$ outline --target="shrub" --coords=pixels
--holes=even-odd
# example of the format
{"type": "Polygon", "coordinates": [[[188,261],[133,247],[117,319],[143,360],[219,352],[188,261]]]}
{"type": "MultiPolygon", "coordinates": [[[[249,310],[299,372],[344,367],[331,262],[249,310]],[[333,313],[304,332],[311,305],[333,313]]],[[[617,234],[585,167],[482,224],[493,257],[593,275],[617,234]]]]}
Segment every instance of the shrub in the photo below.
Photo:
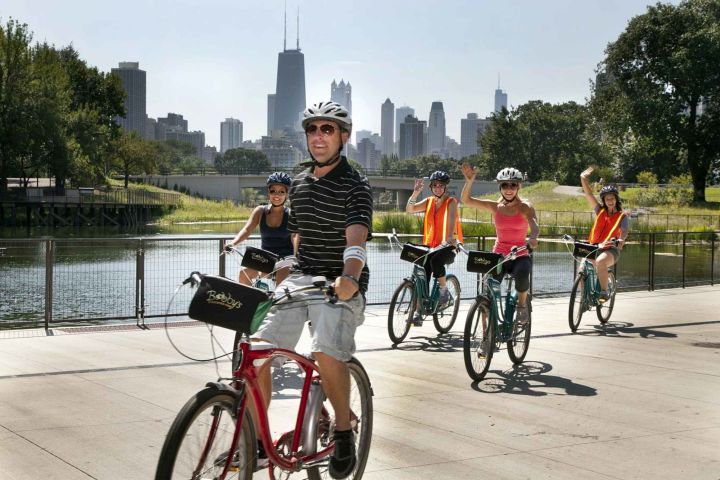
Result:
{"type": "Polygon", "coordinates": [[[658,183],[658,179],[656,175],[649,171],[643,171],[637,174],[636,182],[640,184],[655,185],[658,183]]]}

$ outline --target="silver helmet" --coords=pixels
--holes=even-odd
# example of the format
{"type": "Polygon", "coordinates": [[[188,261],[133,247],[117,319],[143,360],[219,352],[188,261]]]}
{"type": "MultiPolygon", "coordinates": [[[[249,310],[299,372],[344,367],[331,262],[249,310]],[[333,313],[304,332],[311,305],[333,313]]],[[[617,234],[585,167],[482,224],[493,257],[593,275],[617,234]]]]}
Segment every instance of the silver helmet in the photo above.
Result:
{"type": "Polygon", "coordinates": [[[496,177],[497,182],[511,181],[522,182],[524,178],[523,174],[518,170],[514,168],[510,167],[506,167],[499,171],[496,177]]]}
{"type": "Polygon", "coordinates": [[[303,114],[302,126],[304,130],[310,122],[323,119],[332,121],[338,124],[340,128],[351,134],[352,128],[352,120],[349,113],[345,107],[335,102],[330,101],[328,102],[321,102],[314,104],[306,109],[303,114]]]}

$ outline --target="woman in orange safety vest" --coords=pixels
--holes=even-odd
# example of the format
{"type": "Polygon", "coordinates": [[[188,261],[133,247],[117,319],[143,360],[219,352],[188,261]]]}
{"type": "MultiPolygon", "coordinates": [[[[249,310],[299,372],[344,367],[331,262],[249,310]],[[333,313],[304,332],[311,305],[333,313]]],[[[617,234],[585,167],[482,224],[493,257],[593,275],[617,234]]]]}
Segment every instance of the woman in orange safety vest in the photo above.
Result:
{"type": "Polygon", "coordinates": [[[581,173],[580,178],[585,197],[594,211],[596,217],[588,238],[589,243],[598,244],[602,252],[595,259],[596,270],[601,289],[600,301],[604,302],[610,298],[608,290],[608,269],[617,262],[622,248],[629,231],[629,222],[627,216],[622,210],[622,205],[618,189],[613,185],[605,185],[600,191],[600,203],[595,197],[588,182],[588,177],[593,171],[593,167],[589,167],[581,173]],[[620,242],[616,247],[612,239],[616,239],[620,242]]]}
{"type": "MultiPolygon", "coordinates": [[[[451,178],[447,172],[439,170],[432,173],[429,178],[431,195],[418,202],[417,198],[424,187],[423,179],[416,180],[413,192],[410,197],[406,206],[406,213],[415,213],[424,212],[423,231],[423,244],[433,248],[445,243],[454,244],[458,242],[463,243],[457,199],[448,195],[447,188],[451,178]]],[[[440,296],[439,301],[441,305],[447,304],[451,297],[446,285],[446,272],[445,265],[453,263],[455,256],[455,251],[449,249],[430,254],[425,264],[427,278],[430,278],[431,273],[437,278],[440,289],[440,296]]],[[[417,312],[412,322],[417,326],[421,325],[422,318],[417,312]]]]}

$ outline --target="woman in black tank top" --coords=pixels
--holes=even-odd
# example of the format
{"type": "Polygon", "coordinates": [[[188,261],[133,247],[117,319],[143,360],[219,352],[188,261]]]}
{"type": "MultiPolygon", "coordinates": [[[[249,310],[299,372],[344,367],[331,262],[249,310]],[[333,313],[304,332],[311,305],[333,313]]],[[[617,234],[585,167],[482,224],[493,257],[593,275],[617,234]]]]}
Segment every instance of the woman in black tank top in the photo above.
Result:
{"type": "MultiPolygon", "coordinates": [[[[267,182],[269,203],[255,208],[252,212],[246,224],[226,247],[226,248],[238,245],[250,236],[256,227],[260,226],[261,248],[269,251],[281,257],[292,256],[294,252],[291,235],[287,227],[289,215],[289,210],[285,205],[291,180],[290,176],[282,172],[276,172],[269,176],[267,182]]],[[[239,282],[246,285],[251,285],[252,281],[261,273],[255,270],[245,267],[239,273],[239,282]]],[[[282,268],[275,273],[275,281],[278,285],[289,275],[289,268],[282,268]]]]}

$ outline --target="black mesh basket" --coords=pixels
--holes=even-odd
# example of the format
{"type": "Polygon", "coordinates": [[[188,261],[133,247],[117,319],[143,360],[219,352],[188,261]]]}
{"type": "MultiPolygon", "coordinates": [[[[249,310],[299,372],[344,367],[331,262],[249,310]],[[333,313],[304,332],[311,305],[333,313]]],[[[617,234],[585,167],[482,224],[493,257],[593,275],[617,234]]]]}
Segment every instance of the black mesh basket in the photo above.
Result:
{"type": "Polygon", "coordinates": [[[221,327],[246,333],[250,333],[251,322],[257,308],[260,303],[269,299],[268,292],[244,285],[223,277],[201,274],[201,281],[190,303],[188,314],[190,318],[221,327]]]}
{"type": "Polygon", "coordinates": [[[574,242],[573,256],[579,258],[596,258],[598,254],[598,245],[589,243],[581,242],[574,242]]]}
{"type": "Polygon", "coordinates": [[[271,273],[274,269],[275,265],[279,258],[279,256],[271,252],[257,248],[248,246],[245,250],[242,260],[241,265],[263,273],[271,273]]]}
{"type": "Polygon", "coordinates": [[[493,269],[497,267],[498,263],[504,259],[502,255],[497,253],[482,251],[468,251],[467,270],[469,272],[485,274],[489,272],[493,269]]]}
{"type": "Polygon", "coordinates": [[[425,255],[429,252],[430,248],[426,246],[422,245],[418,245],[410,243],[405,243],[400,256],[401,260],[407,261],[413,263],[423,263],[425,255]]]}

